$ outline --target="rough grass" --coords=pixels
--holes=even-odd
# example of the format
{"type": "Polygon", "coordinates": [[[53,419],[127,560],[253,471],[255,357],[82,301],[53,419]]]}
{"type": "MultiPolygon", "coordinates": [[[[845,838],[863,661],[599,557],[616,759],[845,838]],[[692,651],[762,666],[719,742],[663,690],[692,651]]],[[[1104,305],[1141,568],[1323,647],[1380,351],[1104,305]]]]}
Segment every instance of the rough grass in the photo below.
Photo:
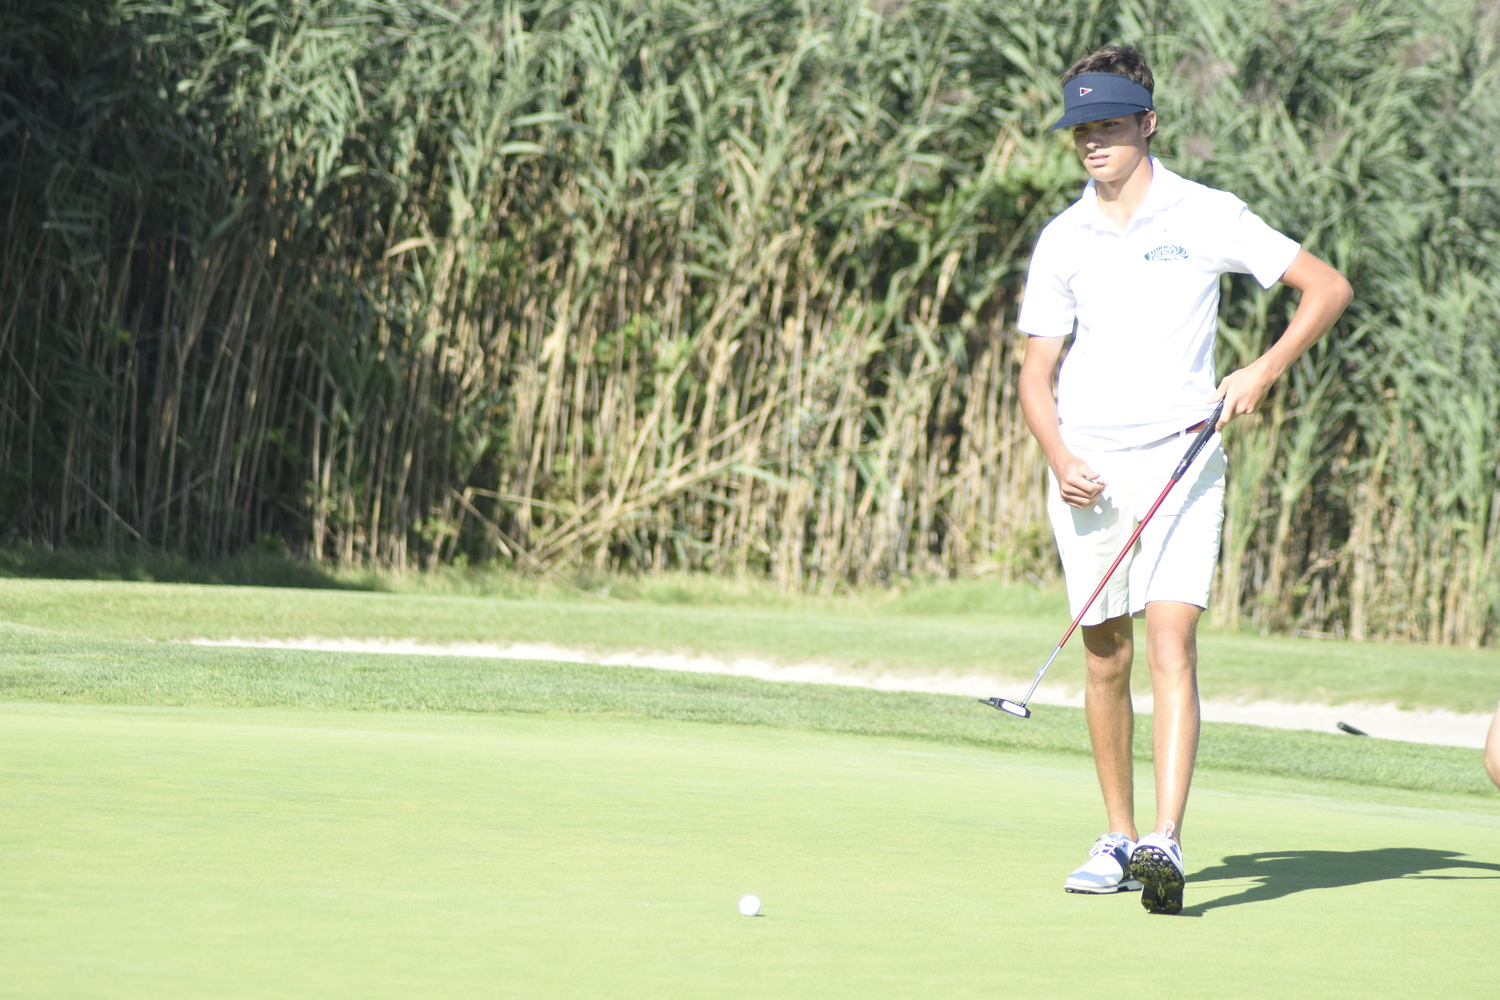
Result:
{"type": "MultiPolygon", "coordinates": [[[[1089,751],[1081,710],[1047,707],[1026,722],[1013,720],[962,697],[798,684],[640,668],[477,659],[195,647],[61,635],[24,627],[4,626],[0,671],[0,700],[157,706],[297,707],[343,710],[612,715],[892,737],[973,746],[1087,755],[1089,751]]],[[[1494,795],[1482,769],[1480,751],[1208,722],[1204,728],[1199,760],[1204,767],[1402,789],[1494,795]]],[[[1138,758],[1149,759],[1149,717],[1140,717],[1136,742],[1138,758]]]]}
{"type": "MultiPolygon", "coordinates": [[[[972,672],[1013,679],[1029,678],[1066,626],[1066,610],[1056,593],[984,583],[934,584],[883,594],[854,594],[834,599],[784,597],[758,605],[751,594],[739,604],[729,584],[684,576],[640,583],[636,601],[579,597],[516,600],[426,591],[386,593],[84,581],[0,580],[0,620],[41,628],[132,639],[356,637],[429,641],[548,642],[566,646],[757,656],[791,662],[815,661],[908,673],[972,672]]],[[[1282,638],[1205,631],[1200,640],[1200,685],[1205,697],[1221,700],[1259,699],[1336,703],[1365,701],[1470,712],[1492,712],[1500,685],[1500,651],[1282,638]]],[[[1064,684],[1081,681],[1081,653],[1071,647],[1054,667],[1050,678],[1064,684]]]]}
{"type": "Polygon", "coordinates": [[[344,568],[297,558],[270,544],[221,560],[190,560],[168,551],[140,546],[51,548],[27,543],[0,544],[0,579],[77,580],[350,590],[400,594],[605,603],[636,602],[661,605],[817,612],[1026,616],[1067,611],[1066,596],[1060,585],[1005,584],[979,578],[956,581],[910,578],[887,585],[842,585],[831,594],[790,591],[763,577],[720,575],[672,570],[650,575],[576,568],[537,575],[521,573],[501,563],[441,565],[422,571],[397,567],[344,568]]]}

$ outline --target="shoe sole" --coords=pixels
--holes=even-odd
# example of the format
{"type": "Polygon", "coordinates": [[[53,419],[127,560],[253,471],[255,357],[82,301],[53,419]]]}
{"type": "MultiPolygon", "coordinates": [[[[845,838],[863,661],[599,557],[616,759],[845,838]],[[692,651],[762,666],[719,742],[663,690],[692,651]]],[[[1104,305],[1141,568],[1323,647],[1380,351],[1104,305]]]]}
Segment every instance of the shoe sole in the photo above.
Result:
{"type": "Polygon", "coordinates": [[[1113,887],[1076,887],[1065,885],[1065,892],[1080,894],[1116,894],[1122,892],[1129,892],[1142,891],[1143,887],[1140,882],[1133,880],[1126,880],[1113,887]]]}
{"type": "Polygon", "coordinates": [[[1162,849],[1151,847],[1141,847],[1135,851],[1130,859],[1129,876],[1142,884],[1142,905],[1149,913],[1174,915],[1181,913],[1185,880],[1182,873],[1162,849]]]}

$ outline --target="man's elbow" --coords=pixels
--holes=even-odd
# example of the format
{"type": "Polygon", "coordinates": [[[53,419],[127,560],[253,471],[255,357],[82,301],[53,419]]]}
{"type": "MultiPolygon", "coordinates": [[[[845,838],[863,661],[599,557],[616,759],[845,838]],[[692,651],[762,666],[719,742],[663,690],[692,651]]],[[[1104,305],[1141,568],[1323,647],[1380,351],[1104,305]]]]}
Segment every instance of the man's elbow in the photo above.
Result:
{"type": "Polygon", "coordinates": [[[1325,263],[1313,282],[1309,284],[1304,294],[1314,293],[1336,316],[1342,312],[1352,300],[1353,290],[1351,283],[1340,271],[1325,263]]]}
{"type": "Polygon", "coordinates": [[[1484,762],[1486,770],[1491,779],[1496,785],[1500,787],[1500,709],[1497,709],[1495,716],[1492,721],[1486,739],[1484,762]]]}
{"type": "Polygon", "coordinates": [[[1340,313],[1349,305],[1353,297],[1353,290],[1352,285],[1342,273],[1334,270],[1332,276],[1330,294],[1340,313]]]}
{"type": "Polygon", "coordinates": [[[1496,785],[1500,787],[1500,709],[1498,709],[1491,723],[1486,740],[1484,759],[1484,765],[1489,776],[1496,785]]]}

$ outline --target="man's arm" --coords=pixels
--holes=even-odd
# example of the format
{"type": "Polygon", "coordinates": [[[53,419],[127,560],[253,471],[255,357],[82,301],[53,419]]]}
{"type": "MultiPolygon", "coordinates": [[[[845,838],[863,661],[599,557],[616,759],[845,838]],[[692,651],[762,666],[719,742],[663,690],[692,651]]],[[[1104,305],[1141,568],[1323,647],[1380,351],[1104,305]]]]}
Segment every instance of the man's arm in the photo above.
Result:
{"type": "Polygon", "coordinates": [[[1280,280],[1303,293],[1294,316],[1283,334],[1273,346],[1249,366],[1232,372],[1223,379],[1213,400],[1226,399],[1225,409],[1217,425],[1220,429],[1239,415],[1254,413],[1270,388],[1286,369],[1332,326],[1352,298],[1352,288],[1342,274],[1305,250],[1301,250],[1280,280]]]}
{"type": "Polygon", "coordinates": [[[1500,709],[1498,709],[1491,723],[1487,736],[1484,761],[1487,772],[1494,783],[1500,788],[1500,709]]]}
{"type": "Polygon", "coordinates": [[[1081,508],[1095,504],[1106,485],[1089,466],[1070,452],[1063,441],[1059,431],[1058,414],[1051,383],[1060,358],[1065,337],[1029,337],[1019,379],[1019,387],[1022,410],[1029,427],[1041,446],[1049,464],[1060,483],[1062,499],[1071,506],[1081,508]]]}

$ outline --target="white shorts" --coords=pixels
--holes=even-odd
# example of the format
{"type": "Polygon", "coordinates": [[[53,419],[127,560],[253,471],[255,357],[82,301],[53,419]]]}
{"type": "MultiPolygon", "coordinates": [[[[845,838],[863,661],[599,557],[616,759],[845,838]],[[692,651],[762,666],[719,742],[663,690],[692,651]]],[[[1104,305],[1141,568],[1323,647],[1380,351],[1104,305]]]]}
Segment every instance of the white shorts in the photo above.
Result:
{"type": "MultiPolygon", "coordinates": [[[[1214,436],[1166,499],[1080,624],[1088,627],[1125,614],[1139,615],[1151,601],[1174,601],[1206,608],[1219,553],[1227,461],[1220,436],[1214,436]]],[[[1185,434],[1136,448],[1101,452],[1068,446],[1108,484],[1097,506],[1075,509],[1062,501],[1056,476],[1049,472],[1048,512],[1065,574],[1072,614],[1076,617],[1189,448],[1193,435],[1185,434]]]]}

